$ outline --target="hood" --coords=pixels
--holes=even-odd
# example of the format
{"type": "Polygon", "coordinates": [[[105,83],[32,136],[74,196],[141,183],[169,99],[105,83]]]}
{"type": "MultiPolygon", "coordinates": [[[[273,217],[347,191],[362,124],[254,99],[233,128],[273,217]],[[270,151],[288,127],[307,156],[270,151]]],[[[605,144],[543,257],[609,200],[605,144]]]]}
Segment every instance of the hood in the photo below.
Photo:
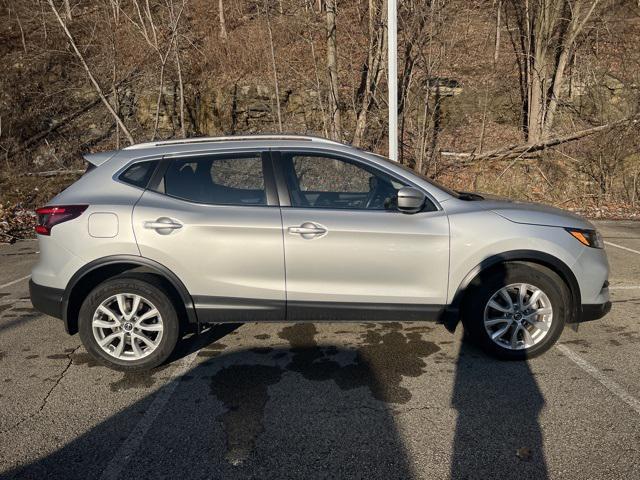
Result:
{"type": "Polygon", "coordinates": [[[587,220],[573,213],[554,207],[537,203],[512,200],[488,194],[479,194],[485,199],[480,201],[487,210],[491,210],[497,214],[508,220],[516,223],[560,227],[570,227],[584,229],[595,229],[595,227],[587,220]]]}

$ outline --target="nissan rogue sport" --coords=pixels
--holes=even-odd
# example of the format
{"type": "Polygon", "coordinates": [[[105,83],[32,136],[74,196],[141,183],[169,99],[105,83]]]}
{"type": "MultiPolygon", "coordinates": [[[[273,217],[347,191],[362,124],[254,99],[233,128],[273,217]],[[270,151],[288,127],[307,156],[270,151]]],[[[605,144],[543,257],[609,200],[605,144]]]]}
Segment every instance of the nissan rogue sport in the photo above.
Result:
{"type": "Polygon", "coordinates": [[[87,155],[88,172],[37,212],[37,232],[40,248],[40,259],[33,269],[30,290],[33,305],[42,312],[62,319],[69,335],[78,332],[88,352],[109,367],[129,371],[150,369],[166,361],[185,329],[221,322],[324,321],[437,321],[452,332],[461,319],[467,334],[488,352],[502,359],[524,359],[545,352],[559,337],[565,324],[599,318],[609,312],[608,265],[601,238],[592,224],[579,217],[551,207],[452,191],[394,162],[356,148],[320,138],[281,135],[190,139],[137,144],[121,150],[87,155]]]}

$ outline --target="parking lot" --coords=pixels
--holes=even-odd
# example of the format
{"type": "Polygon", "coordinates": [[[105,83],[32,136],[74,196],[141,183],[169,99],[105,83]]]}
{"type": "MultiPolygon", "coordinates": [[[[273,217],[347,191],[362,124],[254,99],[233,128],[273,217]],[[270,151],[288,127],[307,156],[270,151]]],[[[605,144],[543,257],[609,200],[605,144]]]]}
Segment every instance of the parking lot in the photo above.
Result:
{"type": "Polygon", "coordinates": [[[36,241],[0,246],[0,478],[8,478],[336,478],[499,478],[640,479],[640,225],[632,222],[598,222],[606,241],[611,268],[612,312],[603,320],[566,328],[558,345],[541,357],[528,362],[510,363],[494,361],[463,341],[461,328],[453,336],[440,325],[415,323],[239,324],[218,326],[197,337],[185,339],[171,363],[145,375],[122,374],[94,364],[81,345],[78,336],[66,336],[61,322],[33,311],[28,298],[28,273],[38,254],[36,241]]]}

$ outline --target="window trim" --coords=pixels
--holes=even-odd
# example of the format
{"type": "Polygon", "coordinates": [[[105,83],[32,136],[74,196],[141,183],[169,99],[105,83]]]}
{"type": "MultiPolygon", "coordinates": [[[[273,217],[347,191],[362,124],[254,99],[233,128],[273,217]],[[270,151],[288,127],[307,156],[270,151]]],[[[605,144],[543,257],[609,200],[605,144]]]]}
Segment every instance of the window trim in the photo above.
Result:
{"type": "Polygon", "coordinates": [[[251,207],[255,208],[278,207],[278,198],[272,160],[267,149],[258,148],[260,149],[218,151],[168,154],[163,156],[159,167],[154,174],[149,184],[148,189],[154,192],[182,202],[198,205],[203,205],[219,207],[251,207]],[[226,204],[195,201],[172,195],[166,192],[164,185],[164,178],[167,170],[172,162],[184,160],[193,158],[195,162],[200,158],[219,158],[226,159],[254,157],[252,156],[260,157],[262,164],[266,204],[262,205],[234,204],[226,204]]]}
{"type": "Polygon", "coordinates": [[[307,207],[303,206],[293,206],[291,202],[291,193],[288,187],[283,169],[283,165],[282,160],[283,154],[294,153],[292,154],[323,156],[347,162],[371,172],[379,172],[397,181],[419,190],[425,194],[427,202],[431,203],[434,209],[422,210],[417,213],[431,213],[440,211],[443,209],[430,193],[420,186],[403,176],[361,157],[343,152],[338,152],[331,150],[319,148],[308,148],[284,147],[271,150],[271,154],[274,167],[279,198],[281,207],[310,210],[348,211],[365,212],[390,213],[403,213],[396,210],[389,210],[358,208],[307,207]]]}

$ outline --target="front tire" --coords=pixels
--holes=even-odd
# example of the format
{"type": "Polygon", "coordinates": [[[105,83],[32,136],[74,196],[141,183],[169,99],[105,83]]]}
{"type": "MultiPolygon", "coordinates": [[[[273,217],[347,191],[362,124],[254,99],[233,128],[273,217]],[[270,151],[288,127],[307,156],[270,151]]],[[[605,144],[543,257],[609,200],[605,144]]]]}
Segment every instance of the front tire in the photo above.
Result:
{"type": "Polygon", "coordinates": [[[101,363],[113,369],[131,372],[149,370],[159,365],[167,359],[174,349],[179,336],[179,322],[176,310],[169,297],[161,287],[148,281],[133,277],[119,277],[104,282],[96,287],[83,302],[79,314],[79,331],[82,342],[89,354],[101,363]]]}
{"type": "Polygon", "coordinates": [[[567,286],[555,272],[540,265],[521,262],[514,262],[500,265],[475,280],[463,307],[463,323],[471,338],[490,354],[503,360],[521,360],[539,355],[549,349],[558,339],[570,314],[571,300],[567,286]]]}

